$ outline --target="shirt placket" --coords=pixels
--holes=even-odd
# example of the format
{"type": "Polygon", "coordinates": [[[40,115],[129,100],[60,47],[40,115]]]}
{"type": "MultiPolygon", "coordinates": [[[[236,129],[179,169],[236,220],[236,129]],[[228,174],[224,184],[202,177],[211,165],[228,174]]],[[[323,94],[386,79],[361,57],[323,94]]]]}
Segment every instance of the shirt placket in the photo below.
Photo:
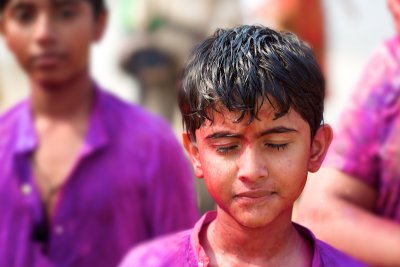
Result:
{"type": "MultiPolygon", "coordinates": [[[[44,219],[44,210],[41,204],[41,200],[38,189],[34,182],[30,164],[30,153],[16,154],[16,170],[18,174],[19,181],[18,182],[20,195],[23,201],[30,211],[31,217],[30,229],[28,231],[31,236],[29,237],[32,242],[33,246],[39,246],[39,242],[35,238],[36,234],[35,231],[37,230],[36,226],[42,223],[44,219]]],[[[38,251],[42,251],[39,248],[38,251]]]]}

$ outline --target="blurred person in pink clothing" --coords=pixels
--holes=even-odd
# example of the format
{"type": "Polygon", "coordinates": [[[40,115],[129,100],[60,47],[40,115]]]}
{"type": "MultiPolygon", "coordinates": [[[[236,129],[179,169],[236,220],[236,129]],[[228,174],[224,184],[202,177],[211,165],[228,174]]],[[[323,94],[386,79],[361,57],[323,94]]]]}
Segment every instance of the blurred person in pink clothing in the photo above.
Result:
{"type": "MultiPolygon", "coordinates": [[[[373,266],[400,266],[400,63],[400,43],[399,34],[383,42],[370,57],[356,86],[352,101],[343,113],[342,120],[335,132],[334,139],[324,164],[320,171],[310,178],[308,183],[299,203],[297,221],[308,226],[323,240],[357,258],[373,266]]],[[[400,23],[400,0],[387,0],[388,6],[392,14],[398,32],[400,23]]]]}

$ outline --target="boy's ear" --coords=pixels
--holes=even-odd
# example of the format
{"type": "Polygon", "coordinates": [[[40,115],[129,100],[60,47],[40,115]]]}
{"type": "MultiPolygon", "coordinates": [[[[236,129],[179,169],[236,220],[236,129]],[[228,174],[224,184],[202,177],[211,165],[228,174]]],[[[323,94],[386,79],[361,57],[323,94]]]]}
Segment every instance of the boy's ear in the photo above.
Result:
{"type": "Polygon", "coordinates": [[[95,20],[94,39],[95,42],[99,41],[102,37],[107,27],[108,17],[108,12],[105,10],[96,16],[95,20]]]}
{"type": "Polygon", "coordinates": [[[311,172],[315,172],[318,171],[325,157],[333,137],[333,133],[332,129],[329,125],[325,124],[324,123],[317,131],[312,141],[311,148],[311,153],[308,166],[308,170],[311,172]]]}
{"type": "Polygon", "coordinates": [[[190,139],[188,133],[183,133],[182,136],[183,144],[188,154],[193,167],[195,176],[199,178],[203,178],[203,172],[201,163],[199,155],[199,151],[196,143],[190,139]]]}

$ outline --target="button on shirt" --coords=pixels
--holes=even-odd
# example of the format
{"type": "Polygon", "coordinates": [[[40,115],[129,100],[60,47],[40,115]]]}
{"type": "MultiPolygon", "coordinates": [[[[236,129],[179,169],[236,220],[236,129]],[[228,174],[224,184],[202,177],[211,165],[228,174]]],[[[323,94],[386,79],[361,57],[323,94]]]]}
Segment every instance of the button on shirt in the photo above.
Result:
{"type": "Polygon", "coordinates": [[[60,190],[60,197],[48,226],[48,244],[45,252],[42,244],[37,240],[43,233],[38,230],[43,223],[43,209],[38,191],[33,179],[30,163],[30,157],[39,143],[34,129],[30,105],[29,101],[24,101],[0,117],[0,266],[15,267],[51,267],[55,266],[98,267],[111,267],[116,266],[128,249],[139,242],[167,233],[191,227],[198,218],[193,181],[193,175],[188,161],[168,124],[163,120],[147,113],[142,108],[125,103],[95,86],[95,102],[90,119],[88,131],[76,165],[60,190]]]}
{"type": "MultiPolygon", "coordinates": [[[[118,267],[134,267],[138,266],[143,267],[209,267],[210,260],[200,243],[200,233],[203,228],[216,218],[216,211],[206,213],[198,222],[193,229],[184,231],[142,244],[130,251],[122,262],[118,267]]],[[[360,263],[325,243],[319,240],[306,228],[295,223],[294,226],[301,235],[310,242],[313,248],[313,255],[311,267],[366,267],[360,263]]]]}

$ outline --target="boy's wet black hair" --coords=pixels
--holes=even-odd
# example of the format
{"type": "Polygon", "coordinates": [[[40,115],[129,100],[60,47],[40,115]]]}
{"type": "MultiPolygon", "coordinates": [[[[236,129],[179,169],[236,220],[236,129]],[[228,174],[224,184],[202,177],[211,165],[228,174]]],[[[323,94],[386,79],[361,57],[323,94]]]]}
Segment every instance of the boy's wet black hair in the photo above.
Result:
{"type": "MultiPolygon", "coordinates": [[[[84,0],[89,2],[93,8],[94,14],[96,18],[100,13],[105,11],[106,9],[105,0],[84,0]]],[[[0,14],[3,12],[6,6],[9,2],[11,0],[0,0],[0,14]]],[[[52,0],[56,2],[58,1],[56,0],[52,0]]]]}
{"type": "Polygon", "coordinates": [[[195,141],[195,131],[207,120],[213,121],[213,112],[221,112],[221,106],[230,111],[239,111],[240,116],[235,120],[238,122],[242,121],[246,114],[249,115],[248,123],[256,119],[261,106],[264,101],[268,101],[276,110],[275,119],[286,114],[292,108],[309,124],[312,138],[323,121],[325,86],[324,78],[312,51],[307,45],[291,33],[279,33],[267,27],[246,25],[230,29],[219,29],[210,37],[195,47],[188,61],[184,71],[179,96],[179,104],[182,115],[184,126],[191,139],[195,141]]]}

